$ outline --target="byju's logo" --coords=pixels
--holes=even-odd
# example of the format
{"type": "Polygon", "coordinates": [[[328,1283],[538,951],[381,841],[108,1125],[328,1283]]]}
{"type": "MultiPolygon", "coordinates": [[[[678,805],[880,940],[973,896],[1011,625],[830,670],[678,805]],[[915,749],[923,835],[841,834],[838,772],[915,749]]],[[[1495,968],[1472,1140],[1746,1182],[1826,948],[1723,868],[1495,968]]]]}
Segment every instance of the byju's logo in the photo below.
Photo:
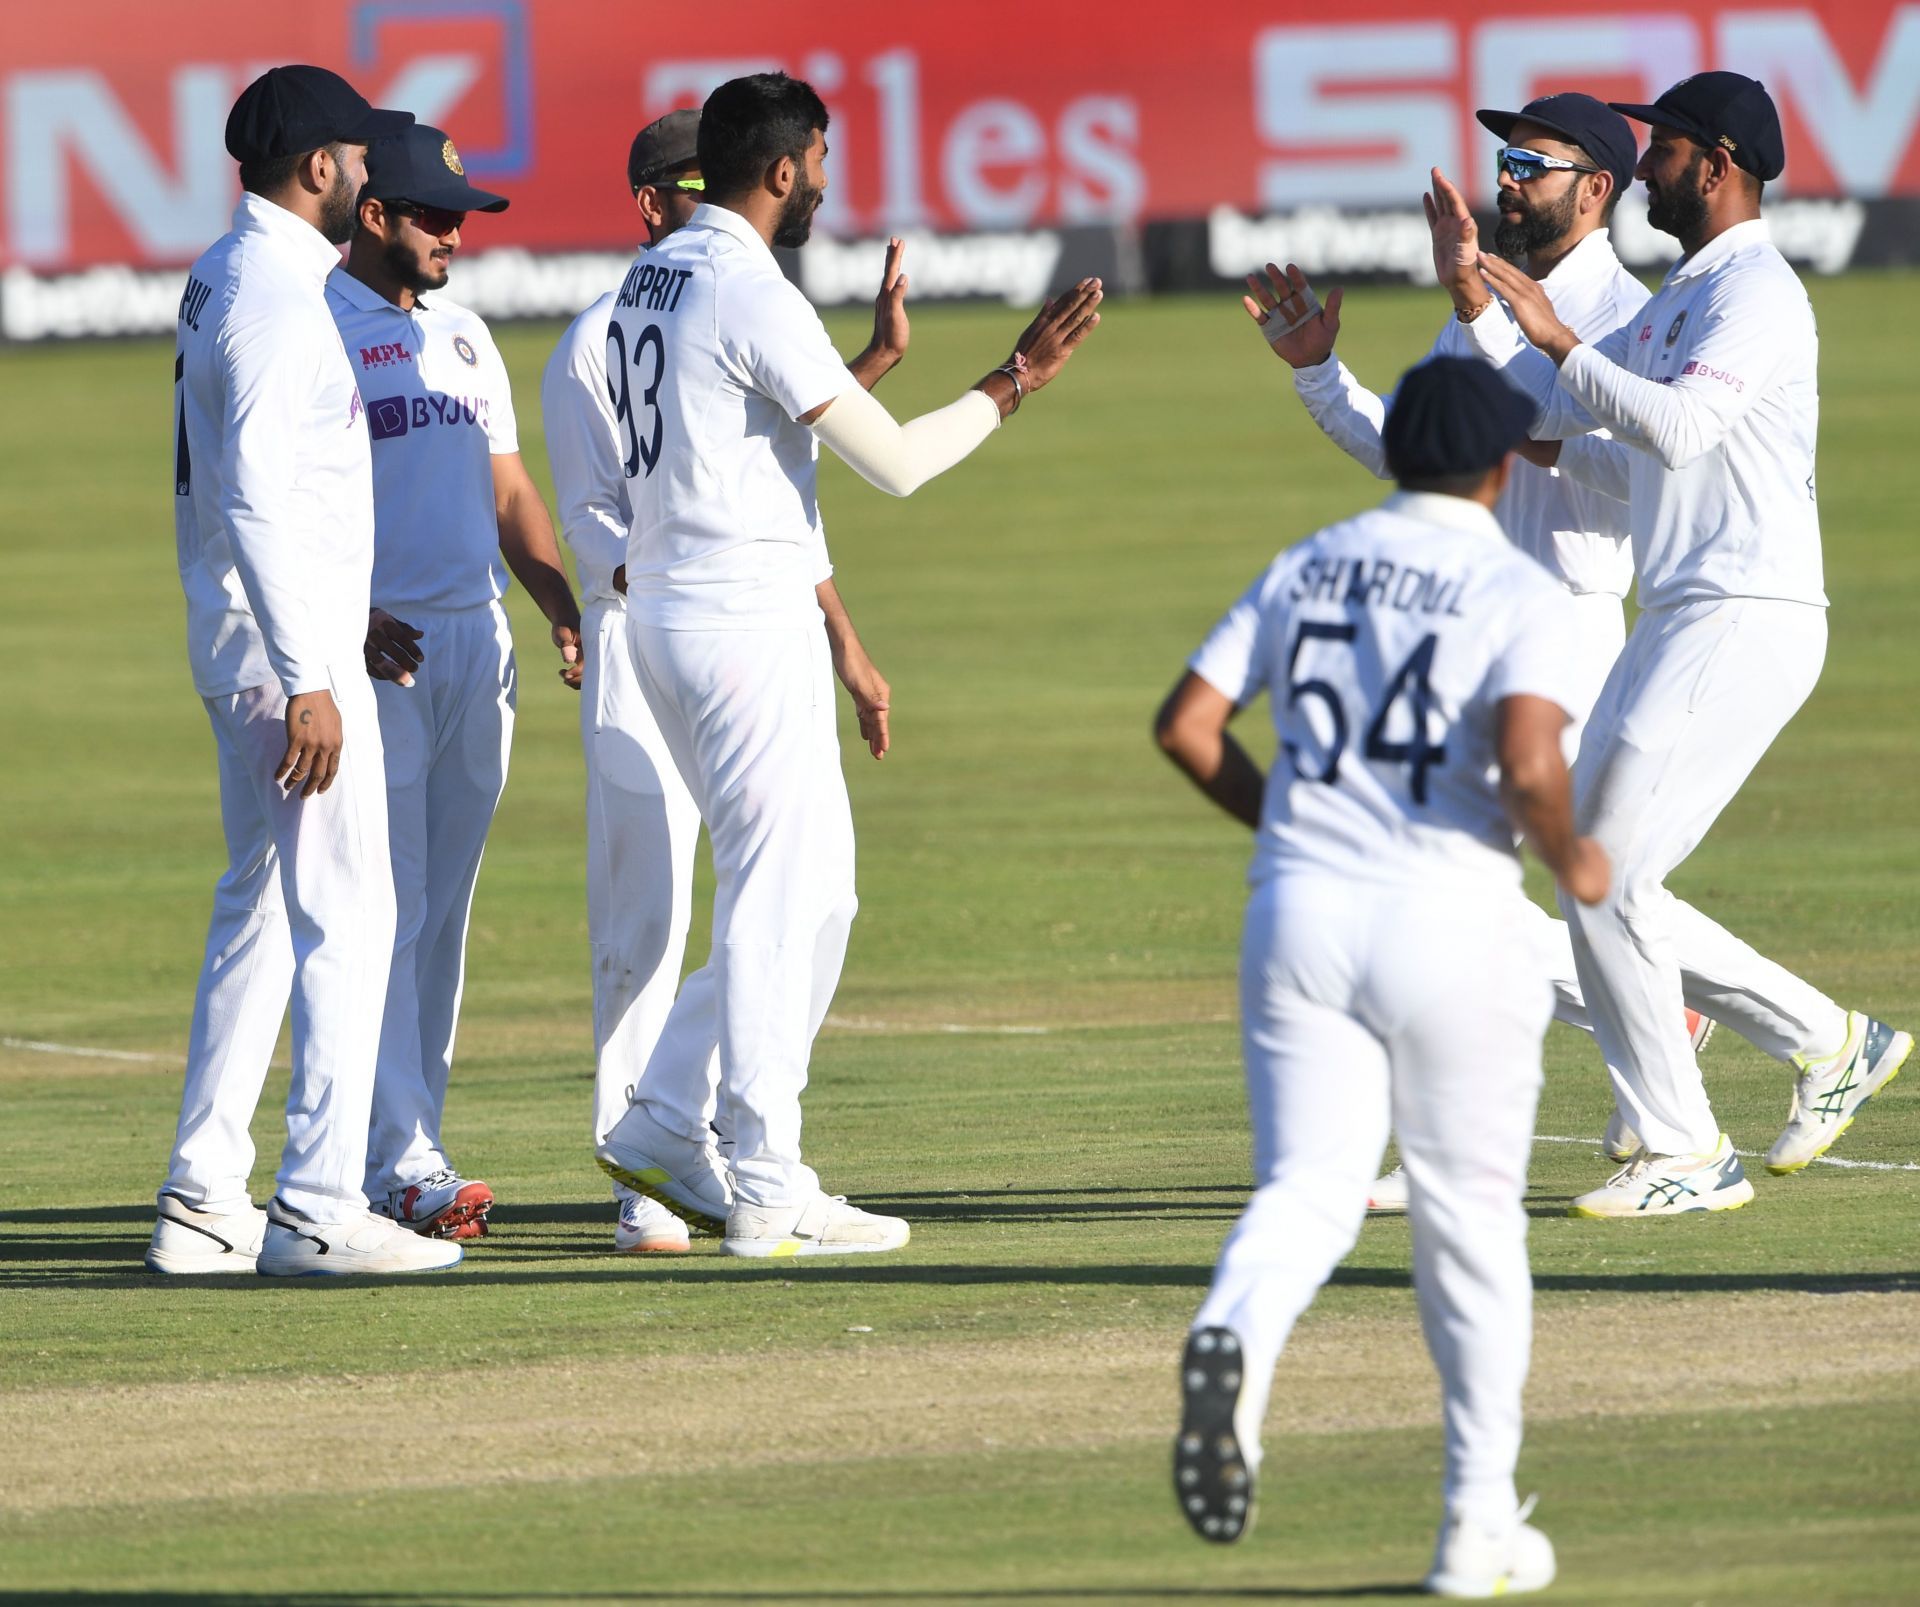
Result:
{"type": "Polygon", "coordinates": [[[400,396],[372,400],[367,406],[371,439],[378,440],[405,435],[409,429],[408,398],[400,396]]]}

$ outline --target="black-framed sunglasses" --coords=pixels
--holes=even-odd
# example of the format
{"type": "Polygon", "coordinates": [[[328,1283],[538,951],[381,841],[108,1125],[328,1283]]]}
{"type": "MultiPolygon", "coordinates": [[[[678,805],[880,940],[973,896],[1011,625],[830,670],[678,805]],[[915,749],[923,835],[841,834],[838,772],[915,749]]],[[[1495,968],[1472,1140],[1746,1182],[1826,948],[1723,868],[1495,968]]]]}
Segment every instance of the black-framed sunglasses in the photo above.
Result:
{"type": "Polygon", "coordinates": [[[414,219],[418,227],[424,232],[437,238],[457,230],[462,227],[468,215],[466,211],[428,206],[405,200],[394,200],[386,203],[389,209],[414,219]]]}
{"type": "Polygon", "coordinates": [[[1523,184],[1539,178],[1551,171],[1567,171],[1583,174],[1596,174],[1600,169],[1563,158],[1521,147],[1507,146],[1497,153],[1497,173],[1502,173],[1523,184]]]}

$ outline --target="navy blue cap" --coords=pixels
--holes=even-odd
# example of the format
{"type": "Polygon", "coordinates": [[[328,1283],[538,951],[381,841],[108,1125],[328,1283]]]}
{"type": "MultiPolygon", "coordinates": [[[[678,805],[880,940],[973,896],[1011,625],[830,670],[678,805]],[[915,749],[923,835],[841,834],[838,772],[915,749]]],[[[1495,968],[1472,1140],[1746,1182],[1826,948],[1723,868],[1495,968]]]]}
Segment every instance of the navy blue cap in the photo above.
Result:
{"type": "Polygon", "coordinates": [[[339,142],[367,145],[400,132],[414,121],[412,113],[374,108],[339,75],[318,66],[295,64],[272,68],[243,89],[230,112],[225,131],[225,146],[238,163],[258,162],[291,156],[339,142]]]}
{"type": "Polygon", "coordinates": [[[1613,109],[1637,121],[1674,128],[1703,144],[1725,148],[1736,165],[1765,182],[1776,178],[1785,167],[1784,138],[1776,106],[1762,83],[1737,73],[1717,70],[1699,73],[1677,82],[1650,105],[1613,103],[1613,109]]]}
{"type": "Polygon", "coordinates": [[[698,165],[697,136],[701,114],[696,108],[683,108],[666,114],[640,130],[630,146],[627,169],[629,185],[634,192],[667,176],[698,165]]]}
{"type": "Polygon", "coordinates": [[[1591,96],[1577,92],[1564,92],[1534,98],[1519,113],[1482,109],[1475,113],[1480,123],[1503,140],[1511,140],[1512,129],[1524,119],[1581,146],[1599,167],[1613,174],[1616,193],[1624,191],[1632,179],[1637,162],[1638,146],[1634,131],[1620,112],[1591,96]]]}
{"type": "Polygon", "coordinates": [[[1494,467],[1527,436],[1534,417],[1534,404],[1483,361],[1456,357],[1437,357],[1417,365],[1401,377],[1385,420],[1382,439],[1387,460],[1395,478],[1402,481],[1482,473],[1494,467]]]}
{"type": "Polygon", "coordinates": [[[468,183],[455,145],[443,130],[417,123],[395,137],[371,146],[366,161],[367,177],[360,196],[388,201],[406,201],[453,211],[500,212],[510,205],[507,198],[477,188],[468,183]]]}

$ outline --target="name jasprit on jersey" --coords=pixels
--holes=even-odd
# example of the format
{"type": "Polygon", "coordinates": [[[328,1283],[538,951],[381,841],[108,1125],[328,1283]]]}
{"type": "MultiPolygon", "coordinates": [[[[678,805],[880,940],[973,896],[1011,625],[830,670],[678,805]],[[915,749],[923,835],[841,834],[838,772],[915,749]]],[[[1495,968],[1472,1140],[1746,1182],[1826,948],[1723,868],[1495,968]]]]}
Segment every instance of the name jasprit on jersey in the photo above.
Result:
{"type": "Polygon", "coordinates": [[[1465,589],[1466,577],[1446,575],[1409,566],[1397,566],[1387,559],[1313,558],[1302,566],[1290,595],[1291,600],[1343,600],[1350,604],[1403,612],[1464,617],[1459,605],[1465,589]]]}

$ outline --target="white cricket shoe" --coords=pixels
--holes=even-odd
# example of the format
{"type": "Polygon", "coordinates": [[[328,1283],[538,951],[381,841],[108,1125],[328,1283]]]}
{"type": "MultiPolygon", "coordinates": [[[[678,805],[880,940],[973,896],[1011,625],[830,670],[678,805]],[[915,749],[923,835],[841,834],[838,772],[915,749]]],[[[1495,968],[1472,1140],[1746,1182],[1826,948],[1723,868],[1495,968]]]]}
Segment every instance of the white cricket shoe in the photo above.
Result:
{"type": "Polygon", "coordinates": [[[767,1207],[735,1202],[727,1222],[723,1248],[727,1254],[749,1258],[763,1258],[887,1252],[908,1244],[911,1229],[905,1220],[862,1211],[842,1197],[820,1193],[799,1205],[767,1207]]]}
{"type": "MultiPolygon", "coordinates": [[[[1603,1148],[1607,1158],[1618,1164],[1630,1161],[1642,1146],[1639,1136],[1631,1127],[1623,1113],[1616,1108],[1608,1123],[1603,1140],[1603,1148]]],[[[1717,1024],[1714,1020],[1688,1007],[1684,1012],[1685,1029],[1692,1049],[1697,1057],[1714,1034],[1717,1024]]]]}
{"type": "Polygon", "coordinates": [[[1173,1491],[1189,1524],[1201,1538],[1223,1545],[1240,1539],[1252,1525],[1255,1511],[1256,1483],[1262,1451],[1240,1341],[1230,1328],[1202,1327],[1190,1332],[1182,1359],[1182,1422],[1173,1447],[1173,1491]]]}
{"type": "Polygon", "coordinates": [[[253,1205],[229,1214],[200,1211],[169,1191],[158,1196],[157,1219],[143,1263],[148,1271],[172,1275],[212,1275],[254,1272],[267,1224],[266,1213],[253,1205]]]}
{"type": "Polygon", "coordinates": [[[1371,1185],[1367,1202],[1367,1211],[1375,1213],[1399,1213],[1408,1211],[1409,1199],[1409,1185],[1404,1165],[1395,1167],[1381,1176],[1371,1185]]]}
{"type": "Polygon", "coordinates": [[[1850,1126],[1859,1110],[1897,1075],[1914,1048],[1914,1037],[1854,1011],[1848,1015],[1848,1038],[1837,1054],[1817,1060],[1794,1057],[1801,1073],[1795,1086],[1788,1124],[1766,1155],[1768,1171],[1780,1176],[1798,1171],[1827,1151],[1850,1126]]]}
{"type": "Polygon", "coordinates": [[[1654,1155],[1642,1149],[1600,1188],[1576,1197],[1569,1206],[1569,1215],[1585,1218],[1631,1218],[1737,1209],[1752,1200],[1754,1191],[1727,1136],[1722,1133],[1712,1154],[1683,1156],[1654,1155]]]}
{"type": "Polygon", "coordinates": [[[684,1220],[691,1233],[724,1234],[734,1204],[730,1177],[711,1137],[704,1144],[671,1134],[648,1116],[640,1105],[633,1105],[596,1148],[596,1161],[617,1183],[662,1205],[684,1220]]]}
{"type": "Polygon", "coordinates": [[[328,1276],[433,1272],[456,1265],[464,1256],[458,1242],[422,1236],[393,1221],[369,1211],[339,1223],[319,1222],[286,1206],[277,1197],[267,1206],[267,1228],[255,1270],[266,1276],[328,1276]]]}
{"type": "Polygon", "coordinates": [[[616,1249],[621,1252],[660,1254],[685,1253],[690,1249],[690,1237],[687,1223],[656,1201],[643,1195],[623,1192],[618,1202],[615,1235],[616,1249]]]}
{"type": "Polygon", "coordinates": [[[1424,1583],[1429,1593],[1455,1599],[1484,1599],[1541,1590],[1554,1580],[1557,1560],[1551,1543],[1544,1533],[1527,1522],[1534,1504],[1530,1497],[1518,1514],[1513,1528],[1507,1533],[1492,1533],[1466,1517],[1450,1513],[1439,1530],[1433,1563],[1424,1583]]]}
{"type": "Polygon", "coordinates": [[[496,1200],[487,1183],[465,1179],[452,1170],[443,1168],[416,1182],[392,1190],[384,1199],[373,1203],[373,1211],[416,1233],[435,1238],[461,1240],[482,1237],[488,1232],[488,1215],[496,1200]]]}

